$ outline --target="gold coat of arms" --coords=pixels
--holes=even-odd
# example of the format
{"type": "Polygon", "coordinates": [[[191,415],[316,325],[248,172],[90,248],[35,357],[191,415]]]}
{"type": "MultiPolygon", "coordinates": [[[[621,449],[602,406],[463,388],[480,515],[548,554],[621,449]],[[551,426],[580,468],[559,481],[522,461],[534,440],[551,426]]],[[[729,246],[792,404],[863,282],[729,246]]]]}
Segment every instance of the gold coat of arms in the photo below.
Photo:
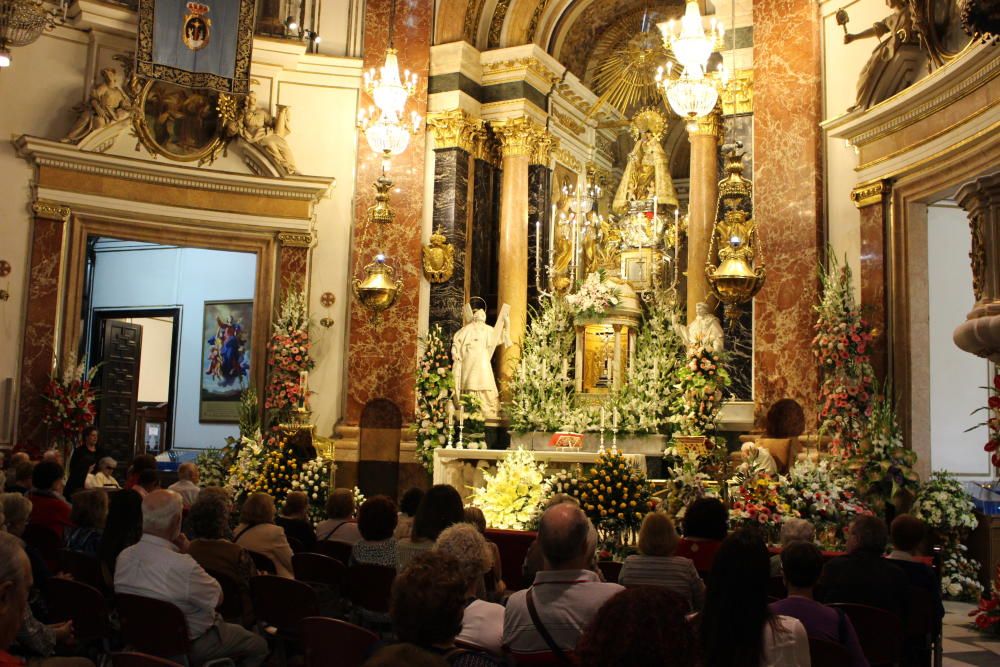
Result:
{"type": "Polygon", "coordinates": [[[425,276],[430,283],[445,283],[452,277],[454,270],[454,247],[439,231],[430,236],[430,243],[422,247],[423,271],[425,276]]]}

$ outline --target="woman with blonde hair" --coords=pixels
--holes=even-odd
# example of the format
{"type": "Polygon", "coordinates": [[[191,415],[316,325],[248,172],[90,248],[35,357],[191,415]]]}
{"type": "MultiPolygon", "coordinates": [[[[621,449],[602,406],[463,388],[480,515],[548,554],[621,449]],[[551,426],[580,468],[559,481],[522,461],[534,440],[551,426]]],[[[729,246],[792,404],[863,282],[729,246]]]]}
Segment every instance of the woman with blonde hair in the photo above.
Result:
{"type": "Polygon", "coordinates": [[[619,577],[619,583],[627,587],[650,585],[663,587],[681,595],[692,610],[700,610],[704,602],[705,587],[691,560],[674,555],[680,540],[672,521],[665,512],[653,512],[646,515],[641,526],[638,542],[639,554],[630,556],[625,561],[619,577]]]}
{"type": "Polygon", "coordinates": [[[233,534],[233,541],[249,551],[266,556],[274,563],[277,575],[288,578],[293,578],[292,551],[283,529],[275,524],[276,509],[273,497],[266,493],[258,492],[250,495],[243,504],[240,515],[240,522],[233,534]]]}
{"type": "Polygon", "coordinates": [[[466,585],[466,601],[462,621],[462,630],[455,639],[456,643],[502,655],[502,640],[504,616],[504,606],[480,599],[484,591],[484,575],[493,568],[493,556],[485,539],[471,523],[457,523],[443,530],[434,545],[434,550],[454,557],[459,563],[458,571],[466,585]]]}

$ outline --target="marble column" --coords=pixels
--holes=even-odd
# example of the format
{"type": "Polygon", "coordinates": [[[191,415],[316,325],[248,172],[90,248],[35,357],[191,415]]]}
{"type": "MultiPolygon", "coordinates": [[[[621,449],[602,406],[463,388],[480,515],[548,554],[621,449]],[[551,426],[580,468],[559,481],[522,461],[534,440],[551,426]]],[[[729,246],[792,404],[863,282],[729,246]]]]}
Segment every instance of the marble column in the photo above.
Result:
{"type": "MultiPolygon", "coordinates": [[[[414,390],[417,353],[418,307],[421,272],[421,239],[425,157],[425,134],[417,133],[403,153],[392,158],[390,176],[394,182],[391,204],[395,211],[395,220],[382,236],[385,243],[377,244],[376,231],[365,224],[366,211],[374,202],[373,184],[381,172],[381,158],[369,149],[363,136],[359,134],[354,227],[352,234],[351,275],[358,278],[379,249],[383,250],[403,284],[396,304],[376,318],[353,298],[351,302],[347,362],[347,387],[344,422],[350,425],[358,424],[363,407],[374,398],[385,398],[396,404],[403,416],[404,424],[412,421],[415,404],[414,390]]],[[[394,41],[401,69],[408,69],[419,77],[417,88],[404,112],[416,111],[426,116],[432,3],[419,2],[406,5],[396,15],[394,41]]],[[[393,0],[367,0],[364,12],[364,70],[383,66],[387,45],[389,16],[393,0]]],[[[369,106],[373,101],[361,90],[360,108],[369,106]]]]}
{"type": "Polygon", "coordinates": [[[754,49],[754,212],[768,268],[767,280],[755,300],[754,381],[755,416],[762,417],[770,405],[784,397],[795,399],[805,411],[807,430],[815,429],[819,376],[811,345],[818,292],[817,267],[823,255],[821,131],[821,26],[818,5],[814,0],[753,0],[754,49]]]}
{"type": "Polygon", "coordinates": [[[720,124],[720,115],[718,109],[689,127],[689,139],[691,146],[690,159],[689,221],[687,233],[687,259],[686,302],[688,324],[697,317],[696,306],[698,302],[707,302],[711,306],[715,305],[705,274],[705,268],[715,219],[718,190],[718,148],[720,124]]]}
{"type": "Polygon", "coordinates": [[[859,279],[861,295],[861,307],[873,330],[873,343],[870,351],[872,367],[879,382],[885,382],[889,368],[888,323],[889,319],[886,261],[886,228],[890,189],[889,181],[879,181],[872,184],[856,187],[850,195],[859,211],[861,246],[859,279]]]}
{"type": "Polygon", "coordinates": [[[66,238],[66,229],[71,213],[68,207],[37,201],[33,206],[34,218],[28,273],[24,334],[22,344],[19,390],[17,436],[19,442],[42,448],[47,446],[45,427],[41,421],[43,404],[42,391],[56,365],[59,352],[58,345],[62,324],[60,294],[60,279],[65,261],[63,248],[66,238]]]}
{"type": "Polygon", "coordinates": [[[971,285],[976,301],[965,322],[960,324],[953,333],[957,347],[1000,364],[1000,173],[978,179],[962,186],[956,194],[955,201],[968,213],[971,235],[970,257],[973,281],[971,285]]]}
{"type": "Polygon", "coordinates": [[[494,122],[492,126],[501,143],[503,176],[502,180],[499,239],[499,281],[498,302],[510,305],[510,336],[512,344],[509,348],[500,348],[499,378],[502,392],[509,391],[509,382],[517,367],[520,347],[526,328],[528,273],[528,231],[529,165],[540,128],[528,118],[520,117],[494,122]]]}
{"type": "Polygon", "coordinates": [[[538,308],[539,288],[546,290],[547,275],[548,251],[550,239],[551,212],[550,207],[551,176],[552,171],[547,165],[548,151],[545,151],[545,160],[541,160],[541,155],[536,156],[539,163],[530,164],[528,171],[529,188],[528,209],[529,218],[528,235],[528,305],[533,308],[538,308]]]}
{"type": "Polygon", "coordinates": [[[429,325],[440,325],[446,341],[462,326],[462,312],[466,297],[465,293],[467,224],[467,216],[471,211],[469,207],[469,178],[470,160],[467,152],[459,148],[435,149],[433,220],[433,233],[443,235],[453,247],[453,274],[447,281],[430,284],[429,325]]]}
{"type": "Polygon", "coordinates": [[[500,197],[502,173],[495,165],[487,149],[475,152],[473,160],[472,215],[467,244],[468,290],[469,297],[478,296],[486,301],[489,321],[493,321],[498,309],[498,264],[500,197]]]}

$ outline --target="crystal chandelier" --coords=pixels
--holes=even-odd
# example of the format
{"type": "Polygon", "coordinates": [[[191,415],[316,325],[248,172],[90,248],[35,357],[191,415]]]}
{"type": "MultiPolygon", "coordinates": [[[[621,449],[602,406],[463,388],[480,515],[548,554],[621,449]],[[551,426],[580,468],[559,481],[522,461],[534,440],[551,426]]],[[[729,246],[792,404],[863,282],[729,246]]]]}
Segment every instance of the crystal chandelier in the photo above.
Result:
{"type": "Polygon", "coordinates": [[[684,15],[681,20],[679,30],[675,30],[675,21],[672,20],[657,24],[669,49],[688,75],[694,77],[705,74],[710,55],[721,46],[724,35],[724,28],[721,22],[710,19],[710,31],[706,34],[697,0],[687,0],[684,15]]]}
{"type": "Polygon", "coordinates": [[[669,105],[677,114],[691,122],[710,113],[718,101],[720,85],[725,85],[726,75],[724,68],[720,67],[718,72],[708,73],[708,64],[711,54],[721,48],[725,32],[722,23],[712,17],[707,35],[696,0],[688,0],[679,28],[675,30],[675,20],[658,24],[665,42],[680,66],[675,75],[672,63],[668,63],[666,72],[659,68],[656,77],[657,83],[662,86],[669,105]]]}
{"type": "Polygon", "coordinates": [[[46,30],[53,28],[57,21],[57,15],[45,8],[42,0],[0,0],[0,67],[9,67],[12,61],[10,48],[31,44],[46,30]]]}
{"type": "Polygon", "coordinates": [[[374,67],[364,74],[364,88],[375,104],[359,112],[358,127],[364,133],[370,149],[383,156],[383,167],[387,169],[390,158],[405,151],[412,136],[420,130],[422,118],[415,110],[407,118],[404,112],[407,101],[416,91],[418,76],[407,69],[401,76],[397,52],[393,40],[396,4],[394,0],[390,9],[388,43],[384,64],[376,71],[374,67]]]}

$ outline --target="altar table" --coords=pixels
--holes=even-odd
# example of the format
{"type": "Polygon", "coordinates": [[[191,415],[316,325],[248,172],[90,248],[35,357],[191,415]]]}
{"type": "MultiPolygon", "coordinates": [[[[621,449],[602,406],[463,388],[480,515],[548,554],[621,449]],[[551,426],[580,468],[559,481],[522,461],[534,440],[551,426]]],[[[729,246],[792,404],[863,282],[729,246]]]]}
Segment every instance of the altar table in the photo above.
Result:
{"type": "MultiPolygon", "coordinates": [[[[485,483],[483,476],[484,471],[495,472],[496,464],[507,455],[510,450],[482,449],[457,449],[439,448],[434,451],[433,466],[433,484],[449,484],[456,488],[467,500],[475,488],[483,487],[485,483]]],[[[597,452],[554,450],[546,451],[532,451],[535,460],[545,462],[548,470],[567,469],[580,465],[584,467],[595,462],[597,458],[597,452]]],[[[641,454],[625,454],[626,459],[644,473],[646,472],[645,456],[641,454]]]]}

